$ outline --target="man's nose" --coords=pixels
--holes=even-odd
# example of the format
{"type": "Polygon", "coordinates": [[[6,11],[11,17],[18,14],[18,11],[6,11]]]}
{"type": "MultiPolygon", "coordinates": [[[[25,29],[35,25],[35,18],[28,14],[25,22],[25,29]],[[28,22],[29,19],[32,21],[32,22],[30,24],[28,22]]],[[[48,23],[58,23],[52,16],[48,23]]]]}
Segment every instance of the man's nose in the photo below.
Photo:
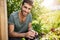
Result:
{"type": "Polygon", "coordinates": [[[29,11],[28,8],[24,11],[28,12],[29,11]]]}

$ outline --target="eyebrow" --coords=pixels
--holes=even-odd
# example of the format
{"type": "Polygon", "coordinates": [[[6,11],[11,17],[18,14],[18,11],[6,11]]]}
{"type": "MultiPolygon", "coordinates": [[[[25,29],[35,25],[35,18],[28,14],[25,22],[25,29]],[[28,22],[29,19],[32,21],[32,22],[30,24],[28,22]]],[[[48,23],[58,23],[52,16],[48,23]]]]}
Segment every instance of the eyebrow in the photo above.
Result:
{"type": "Polygon", "coordinates": [[[25,6],[23,7],[30,9],[32,9],[25,6]]]}

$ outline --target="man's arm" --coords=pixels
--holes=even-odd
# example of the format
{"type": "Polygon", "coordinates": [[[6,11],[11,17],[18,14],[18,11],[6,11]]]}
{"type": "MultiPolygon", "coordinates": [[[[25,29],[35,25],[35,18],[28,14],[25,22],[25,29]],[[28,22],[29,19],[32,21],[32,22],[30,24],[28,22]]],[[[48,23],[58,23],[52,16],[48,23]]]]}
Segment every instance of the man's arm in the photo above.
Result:
{"type": "Polygon", "coordinates": [[[20,33],[14,32],[14,26],[15,25],[11,24],[9,26],[8,32],[9,30],[9,36],[12,37],[25,37],[26,35],[26,33],[20,33]]]}
{"type": "Polygon", "coordinates": [[[30,22],[28,26],[28,31],[31,31],[32,29],[32,23],[30,22]]]}
{"type": "Polygon", "coordinates": [[[26,33],[20,33],[14,32],[14,26],[15,25],[11,24],[9,26],[9,37],[26,37],[32,39],[34,39],[31,37],[34,37],[33,33],[30,31],[26,33]]]}

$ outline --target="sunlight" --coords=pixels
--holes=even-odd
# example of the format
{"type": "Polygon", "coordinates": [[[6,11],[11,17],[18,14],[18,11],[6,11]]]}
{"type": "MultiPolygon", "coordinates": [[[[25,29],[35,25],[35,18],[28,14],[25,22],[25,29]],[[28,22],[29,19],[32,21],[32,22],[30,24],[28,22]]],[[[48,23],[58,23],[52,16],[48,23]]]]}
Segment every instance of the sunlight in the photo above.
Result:
{"type": "Polygon", "coordinates": [[[59,1],[53,0],[44,0],[41,5],[42,6],[44,6],[49,9],[54,10],[60,10],[60,3],[57,2],[59,1]]]}
{"type": "Polygon", "coordinates": [[[46,7],[51,6],[54,0],[44,0],[42,4],[43,5],[46,7]]]}

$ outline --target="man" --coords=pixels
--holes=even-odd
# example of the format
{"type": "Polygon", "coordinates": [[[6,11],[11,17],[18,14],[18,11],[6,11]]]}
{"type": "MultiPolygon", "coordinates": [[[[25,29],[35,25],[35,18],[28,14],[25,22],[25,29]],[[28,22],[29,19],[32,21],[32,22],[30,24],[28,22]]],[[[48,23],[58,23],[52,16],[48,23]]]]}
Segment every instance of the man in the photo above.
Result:
{"type": "Polygon", "coordinates": [[[31,24],[32,20],[32,16],[30,12],[33,5],[33,1],[31,0],[23,0],[21,8],[21,10],[13,13],[11,14],[8,21],[8,27],[9,25],[8,29],[9,28],[8,30],[9,40],[22,40],[23,37],[27,39],[25,40],[29,40],[26,38],[33,39],[35,36],[36,31],[35,33],[35,31],[31,31],[32,29],[32,25],[31,24]]]}

